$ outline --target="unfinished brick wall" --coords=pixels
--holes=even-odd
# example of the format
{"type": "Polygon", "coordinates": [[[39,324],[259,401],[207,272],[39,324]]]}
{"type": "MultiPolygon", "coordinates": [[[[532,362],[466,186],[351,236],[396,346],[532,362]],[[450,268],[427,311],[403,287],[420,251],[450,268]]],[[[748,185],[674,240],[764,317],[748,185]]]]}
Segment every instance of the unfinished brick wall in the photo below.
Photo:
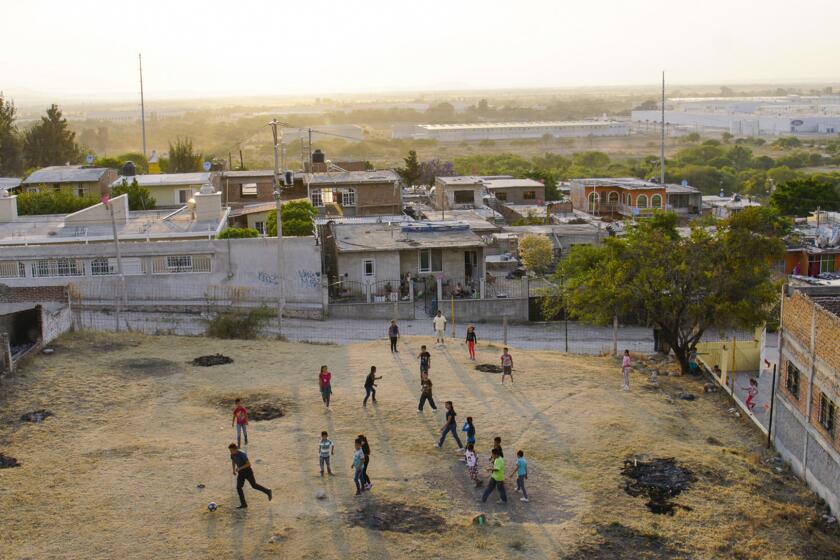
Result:
{"type": "Polygon", "coordinates": [[[787,298],[783,301],[782,326],[786,333],[795,337],[806,350],[810,348],[813,307],[813,303],[805,296],[798,292],[787,298]]]}
{"type": "Polygon", "coordinates": [[[40,302],[49,301],[67,301],[68,294],[66,286],[47,286],[25,287],[10,287],[0,283],[0,303],[40,302]]]}
{"type": "Polygon", "coordinates": [[[837,316],[818,306],[817,305],[816,322],[816,331],[815,352],[820,361],[825,363],[838,372],[840,372],[840,317],[837,316]]]}

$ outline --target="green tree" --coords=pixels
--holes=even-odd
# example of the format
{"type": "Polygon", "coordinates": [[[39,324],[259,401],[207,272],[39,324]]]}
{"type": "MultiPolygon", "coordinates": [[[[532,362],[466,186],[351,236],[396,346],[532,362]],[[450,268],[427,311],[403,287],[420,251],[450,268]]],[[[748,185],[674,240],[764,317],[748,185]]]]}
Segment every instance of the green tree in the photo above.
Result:
{"type": "Polygon", "coordinates": [[[601,324],[608,324],[617,316],[656,327],[674,352],[684,372],[688,370],[688,354],[709,328],[752,327],[760,324],[770,316],[777,297],[777,286],[771,279],[770,263],[781,257],[785,248],[778,237],[751,230],[739,221],[723,222],[714,233],[695,227],[687,238],[676,232],[676,217],[666,214],[654,220],[645,220],[622,238],[607,238],[602,246],[574,246],[566,260],[562,261],[554,276],[556,287],[546,292],[546,314],[565,306],[573,317],[601,324]]]}
{"type": "Polygon", "coordinates": [[[420,165],[418,161],[416,150],[410,150],[407,157],[404,160],[405,166],[395,170],[407,187],[412,187],[418,183],[420,179],[421,173],[420,165]]]}
{"type": "Polygon", "coordinates": [[[169,148],[168,163],[166,173],[182,173],[193,172],[202,170],[202,154],[194,151],[192,139],[188,138],[182,139],[178,137],[175,144],[169,143],[169,148]]]}
{"type": "Polygon", "coordinates": [[[18,176],[22,174],[23,170],[23,159],[21,142],[18,130],[15,123],[16,113],[16,108],[14,104],[11,100],[6,100],[0,91],[0,176],[18,176]]]}
{"type": "Polygon", "coordinates": [[[40,122],[25,132],[23,142],[23,153],[27,167],[42,167],[56,165],[74,164],[80,162],[82,155],[75,138],[75,133],[69,130],[67,122],[58,106],[54,104],[46,111],[46,116],[42,117],[40,122]]]}
{"type": "Polygon", "coordinates": [[[142,210],[150,210],[154,208],[156,204],[156,200],[151,195],[151,191],[147,188],[139,186],[135,178],[129,185],[124,178],[122,183],[111,189],[111,197],[114,198],[123,194],[128,194],[129,209],[133,211],[142,210]]]}
{"type": "Polygon", "coordinates": [[[815,211],[818,207],[823,210],[832,211],[840,210],[840,195],[831,183],[811,177],[804,179],[794,179],[777,186],[770,198],[771,205],[784,215],[793,216],[807,216],[810,212],[815,211]]]}
{"type": "MultiPolygon", "coordinates": [[[[250,238],[255,238],[259,236],[259,232],[255,229],[251,228],[234,228],[228,227],[219,233],[217,237],[219,239],[227,239],[250,238]]],[[[276,229],[276,213],[275,215],[275,231],[276,229]]]]}
{"type": "Polygon", "coordinates": [[[553,247],[552,242],[546,237],[542,235],[529,235],[523,237],[519,242],[518,246],[519,256],[527,270],[534,272],[538,274],[544,273],[549,267],[554,260],[553,247]]]}
{"type": "MultiPolygon", "coordinates": [[[[283,204],[282,208],[283,236],[307,236],[312,235],[313,229],[313,220],[318,213],[317,209],[307,200],[295,200],[283,204]]],[[[277,228],[276,211],[273,211],[268,214],[266,228],[268,236],[277,236],[277,228]]]]}
{"type": "Polygon", "coordinates": [[[728,144],[734,137],[735,136],[728,132],[723,132],[721,136],[721,139],[724,144],[728,144]]]}
{"type": "Polygon", "coordinates": [[[695,132],[691,132],[693,133],[690,133],[685,136],[685,140],[688,142],[695,143],[699,141],[701,137],[699,133],[695,132]]]}

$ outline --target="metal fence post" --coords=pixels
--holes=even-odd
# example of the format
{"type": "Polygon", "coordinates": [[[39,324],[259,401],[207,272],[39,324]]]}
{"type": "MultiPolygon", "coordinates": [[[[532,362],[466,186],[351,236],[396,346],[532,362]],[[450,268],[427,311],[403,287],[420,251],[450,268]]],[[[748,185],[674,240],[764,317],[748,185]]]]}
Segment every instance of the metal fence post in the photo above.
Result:
{"type": "Polygon", "coordinates": [[[508,318],[507,316],[503,316],[503,342],[505,346],[508,344],[508,318]]]}

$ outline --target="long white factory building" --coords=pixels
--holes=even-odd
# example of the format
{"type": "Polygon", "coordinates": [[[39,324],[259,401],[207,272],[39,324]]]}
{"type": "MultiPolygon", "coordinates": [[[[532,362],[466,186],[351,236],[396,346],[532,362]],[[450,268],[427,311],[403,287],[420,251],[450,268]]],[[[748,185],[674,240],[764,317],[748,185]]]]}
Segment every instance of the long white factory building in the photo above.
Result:
{"type": "MultiPolygon", "coordinates": [[[[840,96],[833,95],[821,96],[802,96],[792,95],[780,97],[673,98],[666,101],[665,124],[688,130],[701,131],[705,129],[728,132],[740,136],[816,134],[840,134],[840,96]]],[[[630,118],[634,123],[661,124],[660,110],[633,110],[630,118]]]]}
{"type": "Polygon", "coordinates": [[[629,123],[613,121],[542,121],[537,122],[472,123],[468,124],[431,124],[396,126],[393,128],[392,135],[394,139],[433,139],[443,142],[451,142],[495,140],[540,139],[547,135],[556,138],[568,138],[598,136],[626,136],[630,134],[629,123]]]}

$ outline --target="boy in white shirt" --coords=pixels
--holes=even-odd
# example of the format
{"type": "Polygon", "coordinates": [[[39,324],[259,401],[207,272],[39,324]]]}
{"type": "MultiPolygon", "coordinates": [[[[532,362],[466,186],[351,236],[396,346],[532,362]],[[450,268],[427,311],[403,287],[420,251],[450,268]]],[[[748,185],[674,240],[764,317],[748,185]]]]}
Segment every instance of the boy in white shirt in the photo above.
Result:
{"type": "Polygon", "coordinates": [[[433,320],[433,326],[435,333],[436,343],[443,345],[444,343],[445,330],[447,321],[440,310],[438,310],[436,315],[433,320]]]}

